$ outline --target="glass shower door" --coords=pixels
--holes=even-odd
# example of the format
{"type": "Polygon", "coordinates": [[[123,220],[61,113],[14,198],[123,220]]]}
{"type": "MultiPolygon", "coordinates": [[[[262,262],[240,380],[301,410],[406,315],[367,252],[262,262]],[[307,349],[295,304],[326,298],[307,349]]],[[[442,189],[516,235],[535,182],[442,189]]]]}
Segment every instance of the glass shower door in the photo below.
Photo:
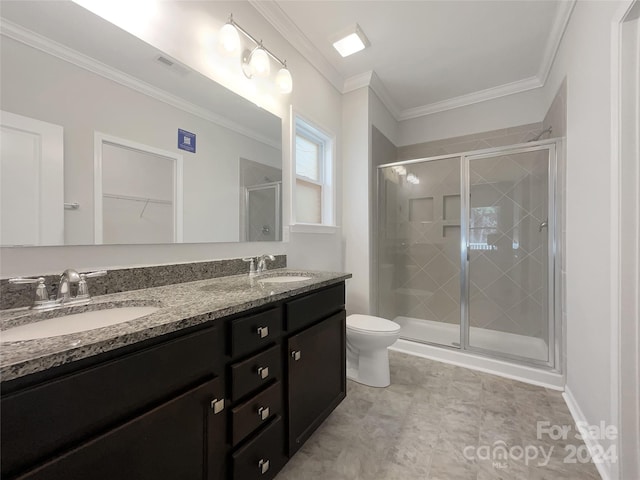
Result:
{"type": "Polygon", "coordinates": [[[460,348],[460,208],[461,160],[457,157],[425,161],[417,161],[401,165],[381,167],[379,171],[378,196],[378,236],[377,240],[378,256],[377,314],[401,325],[400,337],[408,340],[460,348]]]}
{"type": "Polygon", "coordinates": [[[465,225],[467,254],[466,271],[466,328],[463,334],[468,349],[496,353],[503,356],[523,359],[536,363],[551,364],[553,351],[553,312],[549,305],[552,265],[549,260],[549,249],[553,235],[549,214],[554,209],[550,207],[550,165],[555,153],[553,144],[533,147],[521,147],[489,154],[465,156],[467,183],[465,225]]]}

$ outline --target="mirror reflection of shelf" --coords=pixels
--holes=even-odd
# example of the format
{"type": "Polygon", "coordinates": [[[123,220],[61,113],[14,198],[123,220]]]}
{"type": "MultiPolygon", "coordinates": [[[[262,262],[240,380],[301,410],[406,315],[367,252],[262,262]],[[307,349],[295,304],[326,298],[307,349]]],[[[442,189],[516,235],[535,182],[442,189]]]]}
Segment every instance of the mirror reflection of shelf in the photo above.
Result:
{"type": "Polygon", "coordinates": [[[171,200],[167,200],[157,199],[140,196],[133,196],[121,195],[115,194],[103,193],[103,197],[115,199],[135,201],[139,202],[152,203],[163,204],[168,205],[172,205],[173,202],[171,200]]]}

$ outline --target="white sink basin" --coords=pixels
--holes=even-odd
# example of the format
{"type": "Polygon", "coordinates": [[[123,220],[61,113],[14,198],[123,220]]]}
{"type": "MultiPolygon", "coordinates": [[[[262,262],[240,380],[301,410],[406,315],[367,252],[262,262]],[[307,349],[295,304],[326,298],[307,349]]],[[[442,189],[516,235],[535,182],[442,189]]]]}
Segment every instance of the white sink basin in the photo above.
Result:
{"type": "Polygon", "coordinates": [[[290,275],[286,276],[280,276],[268,277],[257,280],[261,283],[286,283],[297,282],[302,281],[309,280],[313,277],[303,276],[299,276],[290,275]]]}
{"type": "Polygon", "coordinates": [[[158,307],[141,306],[136,307],[124,307],[90,311],[81,313],[57,317],[11,328],[0,332],[0,341],[4,342],[39,339],[59,336],[91,330],[121,323],[145,316],[157,311],[158,307]]]}

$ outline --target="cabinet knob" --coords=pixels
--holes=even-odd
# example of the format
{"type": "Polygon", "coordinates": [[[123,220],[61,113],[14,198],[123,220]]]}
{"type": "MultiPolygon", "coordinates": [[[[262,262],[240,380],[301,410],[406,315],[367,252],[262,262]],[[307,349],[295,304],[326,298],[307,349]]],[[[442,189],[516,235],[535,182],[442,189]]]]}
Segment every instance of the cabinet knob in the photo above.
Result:
{"type": "Polygon", "coordinates": [[[291,357],[296,361],[300,360],[301,358],[301,351],[297,351],[295,350],[291,352],[291,357]]]}
{"type": "Polygon", "coordinates": [[[257,332],[260,337],[260,338],[264,338],[268,336],[269,335],[269,331],[268,327],[264,326],[265,327],[259,327],[257,328],[257,332]]]}
{"type": "Polygon", "coordinates": [[[258,467],[260,471],[261,474],[264,474],[268,472],[270,464],[269,460],[260,459],[258,463],[258,467]]]}
{"type": "Polygon", "coordinates": [[[259,407],[258,410],[258,414],[261,419],[261,420],[265,420],[269,417],[270,411],[269,407],[259,407]]]}
{"type": "Polygon", "coordinates": [[[214,414],[218,414],[224,410],[225,403],[224,399],[213,399],[211,402],[211,409],[213,410],[214,414]]]}
{"type": "Polygon", "coordinates": [[[258,368],[257,372],[261,379],[266,379],[269,375],[269,368],[267,367],[258,367],[258,368]]]}

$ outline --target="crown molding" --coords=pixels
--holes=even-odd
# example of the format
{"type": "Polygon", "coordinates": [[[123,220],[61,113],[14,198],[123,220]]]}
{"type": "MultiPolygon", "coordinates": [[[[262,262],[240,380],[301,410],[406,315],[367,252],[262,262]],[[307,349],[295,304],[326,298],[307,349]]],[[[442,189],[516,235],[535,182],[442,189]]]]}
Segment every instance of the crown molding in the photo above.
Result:
{"type": "Polygon", "coordinates": [[[544,86],[536,76],[522,80],[483,90],[441,101],[417,107],[401,110],[393,100],[374,70],[363,73],[346,79],[342,90],[343,94],[350,92],[363,87],[368,87],[372,89],[392,115],[398,121],[408,120],[431,114],[478,103],[538,88],[544,86]]]}
{"type": "Polygon", "coordinates": [[[211,110],[201,107],[105,64],[90,57],[5,19],[0,17],[0,35],[7,37],[48,54],[143,94],[203,119],[270,146],[277,149],[281,149],[282,145],[263,135],[228,119],[211,110]]]}
{"type": "Polygon", "coordinates": [[[274,0],[249,0],[249,2],[284,38],[289,43],[323,76],[341,93],[343,90],[344,78],[315,46],[304,33],[291,19],[274,0]]]}
{"type": "Polygon", "coordinates": [[[374,71],[372,71],[371,79],[370,83],[370,87],[374,92],[393,117],[397,120],[401,117],[401,110],[393,99],[384,85],[382,81],[374,71]]]}
{"type": "Polygon", "coordinates": [[[363,87],[368,87],[371,85],[374,72],[370,70],[354,76],[345,79],[341,89],[340,90],[342,94],[345,94],[363,87]]]}
{"type": "Polygon", "coordinates": [[[558,3],[558,10],[555,16],[537,75],[517,81],[426,105],[402,110],[392,98],[388,91],[373,70],[344,79],[307,37],[284,12],[275,0],[249,0],[256,10],[266,18],[305,58],[343,94],[366,86],[370,87],[397,121],[402,121],[474,104],[542,87],[545,84],[577,0],[565,0],[558,3]]]}
{"type": "Polygon", "coordinates": [[[537,75],[543,85],[546,83],[554,61],[560,46],[561,41],[564,35],[577,0],[567,0],[558,2],[558,10],[554,19],[537,75]]]}
{"type": "Polygon", "coordinates": [[[449,110],[482,102],[542,87],[543,85],[536,75],[529,78],[456,97],[442,101],[403,110],[397,118],[398,121],[408,120],[431,114],[449,110]]]}

